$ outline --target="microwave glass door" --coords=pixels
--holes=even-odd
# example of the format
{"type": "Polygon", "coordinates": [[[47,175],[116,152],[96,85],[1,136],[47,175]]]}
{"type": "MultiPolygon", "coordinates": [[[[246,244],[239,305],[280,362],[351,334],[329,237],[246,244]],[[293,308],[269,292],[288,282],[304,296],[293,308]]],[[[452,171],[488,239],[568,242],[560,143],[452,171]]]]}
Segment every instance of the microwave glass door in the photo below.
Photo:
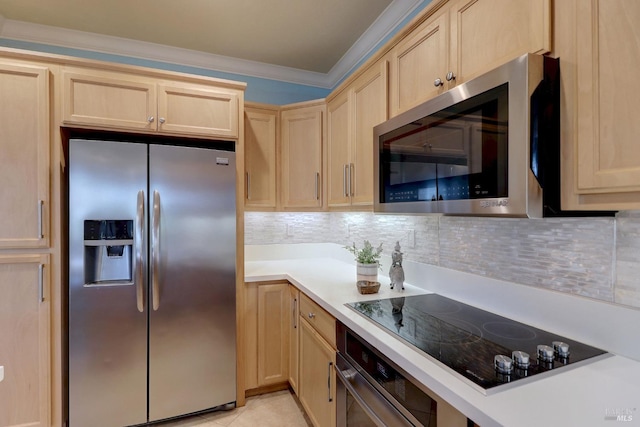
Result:
{"type": "Polygon", "coordinates": [[[508,197],[508,82],[495,88],[412,122],[380,136],[380,202],[385,203],[493,198],[508,197]]]}

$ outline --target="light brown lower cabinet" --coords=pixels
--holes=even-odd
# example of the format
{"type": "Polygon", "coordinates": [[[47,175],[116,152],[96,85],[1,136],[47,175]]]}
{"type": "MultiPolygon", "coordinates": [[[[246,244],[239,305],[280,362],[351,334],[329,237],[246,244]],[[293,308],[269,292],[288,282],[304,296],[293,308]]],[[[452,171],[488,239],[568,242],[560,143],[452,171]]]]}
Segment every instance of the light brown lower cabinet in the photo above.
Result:
{"type": "Polygon", "coordinates": [[[0,364],[3,378],[0,382],[0,427],[50,427],[50,325],[49,254],[17,254],[0,256],[0,324],[2,328],[0,335],[0,364]]]}
{"type": "Polygon", "coordinates": [[[289,285],[289,298],[290,303],[289,320],[289,384],[297,395],[299,391],[298,387],[299,379],[299,339],[300,321],[299,317],[300,305],[300,292],[294,285],[289,285]]]}
{"type": "MultiPolygon", "coordinates": [[[[289,386],[294,390],[308,417],[315,427],[336,427],[336,378],[335,373],[336,353],[335,318],[294,286],[284,281],[245,283],[245,389],[251,394],[262,393],[289,386]]],[[[467,425],[467,418],[444,400],[434,394],[429,393],[436,401],[438,406],[437,425],[444,427],[461,427],[467,425]]],[[[6,426],[0,422],[0,427],[6,426]]]]}
{"type": "Polygon", "coordinates": [[[274,384],[287,383],[289,375],[289,282],[260,282],[258,283],[246,283],[245,288],[245,335],[246,339],[245,346],[246,351],[245,370],[245,391],[274,384]]]}
{"type": "Polygon", "coordinates": [[[336,350],[326,342],[322,336],[301,316],[300,321],[299,350],[299,370],[298,397],[309,418],[316,427],[336,427],[336,388],[334,370],[336,359],[336,350]]]}

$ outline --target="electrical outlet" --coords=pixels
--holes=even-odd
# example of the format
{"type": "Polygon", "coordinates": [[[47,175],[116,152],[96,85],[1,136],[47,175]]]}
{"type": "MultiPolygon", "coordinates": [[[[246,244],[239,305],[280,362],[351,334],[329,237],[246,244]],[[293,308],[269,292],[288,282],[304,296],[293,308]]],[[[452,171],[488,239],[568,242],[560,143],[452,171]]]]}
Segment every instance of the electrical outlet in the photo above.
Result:
{"type": "Polygon", "coordinates": [[[0,382],[2,382],[4,378],[4,366],[0,366],[0,382]]]}
{"type": "Polygon", "coordinates": [[[294,236],[294,232],[293,228],[294,228],[292,225],[288,224],[286,226],[286,236],[288,237],[292,237],[294,236]]]}
{"type": "Polygon", "coordinates": [[[415,231],[414,229],[410,229],[409,231],[408,229],[407,242],[409,247],[411,248],[415,248],[415,231]]]}

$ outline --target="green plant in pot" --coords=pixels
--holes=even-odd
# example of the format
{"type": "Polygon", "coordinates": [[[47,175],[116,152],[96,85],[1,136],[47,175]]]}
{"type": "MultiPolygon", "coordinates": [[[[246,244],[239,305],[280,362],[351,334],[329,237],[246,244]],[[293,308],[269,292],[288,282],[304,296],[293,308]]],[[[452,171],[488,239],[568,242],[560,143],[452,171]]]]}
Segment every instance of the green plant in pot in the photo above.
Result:
{"type": "Polygon", "coordinates": [[[376,248],[366,239],[362,248],[358,248],[354,242],[352,246],[344,246],[348,251],[355,255],[355,260],[357,264],[357,280],[360,281],[377,282],[378,270],[380,269],[380,265],[379,261],[383,250],[382,243],[376,248]]]}

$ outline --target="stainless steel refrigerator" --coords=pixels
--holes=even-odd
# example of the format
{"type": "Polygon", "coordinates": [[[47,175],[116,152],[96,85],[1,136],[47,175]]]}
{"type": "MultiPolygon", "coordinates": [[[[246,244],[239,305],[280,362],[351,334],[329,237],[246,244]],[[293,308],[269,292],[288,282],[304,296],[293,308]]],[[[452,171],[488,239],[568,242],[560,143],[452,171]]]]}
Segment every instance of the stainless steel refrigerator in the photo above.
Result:
{"type": "Polygon", "coordinates": [[[148,143],[70,139],[69,144],[69,212],[68,377],[69,427],[117,427],[142,424],[218,407],[233,408],[236,398],[236,341],[235,288],[236,228],[235,155],[233,151],[148,143]]]}

